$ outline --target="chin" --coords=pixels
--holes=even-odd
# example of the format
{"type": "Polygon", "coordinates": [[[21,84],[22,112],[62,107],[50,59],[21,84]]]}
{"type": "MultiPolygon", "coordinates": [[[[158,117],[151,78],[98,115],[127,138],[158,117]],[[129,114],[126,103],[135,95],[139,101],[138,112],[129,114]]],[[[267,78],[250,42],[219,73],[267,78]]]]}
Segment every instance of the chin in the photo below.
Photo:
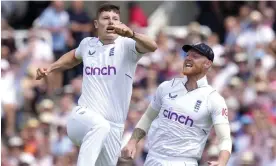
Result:
{"type": "Polygon", "coordinates": [[[185,71],[183,71],[182,74],[186,76],[194,75],[193,74],[193,72],[185,71]]]}
{"type": "Polygon", "coordinates": [[[112,39],[110,40],[115,39],[119,36],[116,34],[106,34],[105,37],[107,39],[112,39]]]}
{"type": "Polygon", "coordinates": [[[182,75],[183,74],[187,76],[195,74],[194,73],[194,71],[190,69],[185,69],[182,71],[182,75]]]}

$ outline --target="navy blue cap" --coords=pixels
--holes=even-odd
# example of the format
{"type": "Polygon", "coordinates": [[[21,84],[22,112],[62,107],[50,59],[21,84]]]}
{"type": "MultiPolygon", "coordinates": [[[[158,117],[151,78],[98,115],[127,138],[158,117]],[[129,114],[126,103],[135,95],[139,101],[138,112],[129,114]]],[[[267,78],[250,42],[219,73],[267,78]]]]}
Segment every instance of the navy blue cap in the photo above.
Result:
{"type": "Polygon", "coordinates": [[[191,49],[193,49],[197,51],[201,54],[206,57],[213,62],[214,58],[214,53],[212,49],[213,48],[211,48],[207,45],[203,43],[197,43],[199,44],[189,45],[185,45],[181,48],[186,52],[187,52],[191,49]]]}

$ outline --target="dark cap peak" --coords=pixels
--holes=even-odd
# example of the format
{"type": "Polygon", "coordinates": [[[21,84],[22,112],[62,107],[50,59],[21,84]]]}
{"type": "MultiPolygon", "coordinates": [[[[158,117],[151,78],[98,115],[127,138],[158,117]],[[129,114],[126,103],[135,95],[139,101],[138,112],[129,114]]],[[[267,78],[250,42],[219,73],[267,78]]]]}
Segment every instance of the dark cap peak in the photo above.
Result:
{"type": "Polygon", "coordinates": [[[207,44],[203,43],[195,43],[197,44],[189,45],[185,45],[181,48],[186,52],[187,52],[191,49],[193,49],[197,51],[202,54],[202,55],[206,57],[213,62],[214,58],[214,53],[211,47],[210,48],[207,44]]]}

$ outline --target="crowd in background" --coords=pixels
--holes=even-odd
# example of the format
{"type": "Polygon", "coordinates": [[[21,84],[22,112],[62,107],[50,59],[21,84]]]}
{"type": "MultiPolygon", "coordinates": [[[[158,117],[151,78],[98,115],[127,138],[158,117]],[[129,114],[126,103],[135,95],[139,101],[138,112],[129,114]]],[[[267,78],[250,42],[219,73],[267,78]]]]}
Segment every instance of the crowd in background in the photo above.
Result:
{"type": "MultiPolygon", "coordinates": [[[[227,105],[233,143],[233,150],[228,166],[276,166],[276,40],[275,36],[276,24],[275,17],[276,3],[262,1],[257,3],[243,3],[237,7],[235,2],[198,2],[200,10],[197,20],[187,25],[188,35],[184,38],[179,38],[175,36],[169,36],[160,30],[156,38],[158,48],[155,52],[143,57],[137,67],[133,88],[133,92],[123,138],[123,146],[127,142],[136,124],[149,104],[156,89],[161,82],[181,75],[183,59],[187,56],[181,49],[181,45],[201,42],[205,42],[213,48],[215,55],[214,64],[207,77],[209,82],[225,99],[227,105]],[[213,32],[209,37],[200,32],[200,25],[208,25],[213,32]]],[[[72,109],[76,104],[81,93],[82,75],[82,64],[71,70],[63,73],[54,73],[46,79],[39,81],[34,81],[37,67],[46,67],[67,51],[76,47],[84,37],[96,35],[92,22],[92,17],[87,14],[81,1],[72,1],[69,9],[65,9],[63,2],[57,1],[51,3],[34,21],[23,47],[16,47],[13,33],[15,29],[9,24],[9,20],[2,15],[1,21],[2,25],[1,31],[6,31],[5,35],[1,35],[1,111],[1,166],[8,166],[26,165],[33,166],[73,166],[77,161],[78,147],[74,146],[66,134],[66,120],[72,109]],[[46,31],[52,36],[52,45],[39,38],[38,34],[46,31]]],[[[206,161],[218,159],[218,141],[213,130],[210,135],[199,165],[206,166],[206,161]]],[[[130,19],[127,24],[137,29],[148,26],[147,17],[139,6],[132,4],[130,10],[130,19]]],[[[147,155],[147,139],[143,139],[139,144],[135,161],[125,161],[120,159],[118,165],[142,165],[147,155]]]]}

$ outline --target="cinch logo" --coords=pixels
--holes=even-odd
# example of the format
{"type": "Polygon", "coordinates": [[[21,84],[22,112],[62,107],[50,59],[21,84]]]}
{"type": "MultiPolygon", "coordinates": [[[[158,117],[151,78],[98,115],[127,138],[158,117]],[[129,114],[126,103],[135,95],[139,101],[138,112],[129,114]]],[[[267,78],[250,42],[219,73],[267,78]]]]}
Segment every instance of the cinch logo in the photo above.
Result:
{"type": "Polygon", "coordinates": [[[112,66],[108,65],[107,67],[101,67],[103,68],[97,67],[93,67],[87,66],[85,67],[85,71],[86,75],[116,75],[116,68],[112,66]]]}
{"type": "Polygon", "coordinates": [[[189,125],[191,126],[189,127],[192,127],[194,122],[193,119],[191,119],[188,115],[187,117],[183,115],[180,114],[180,116],[178,113],[170,111],[165,109],[163,112],[164,117],[168,118],[168,119],[176,121],[182,124],[189,125]]]}

